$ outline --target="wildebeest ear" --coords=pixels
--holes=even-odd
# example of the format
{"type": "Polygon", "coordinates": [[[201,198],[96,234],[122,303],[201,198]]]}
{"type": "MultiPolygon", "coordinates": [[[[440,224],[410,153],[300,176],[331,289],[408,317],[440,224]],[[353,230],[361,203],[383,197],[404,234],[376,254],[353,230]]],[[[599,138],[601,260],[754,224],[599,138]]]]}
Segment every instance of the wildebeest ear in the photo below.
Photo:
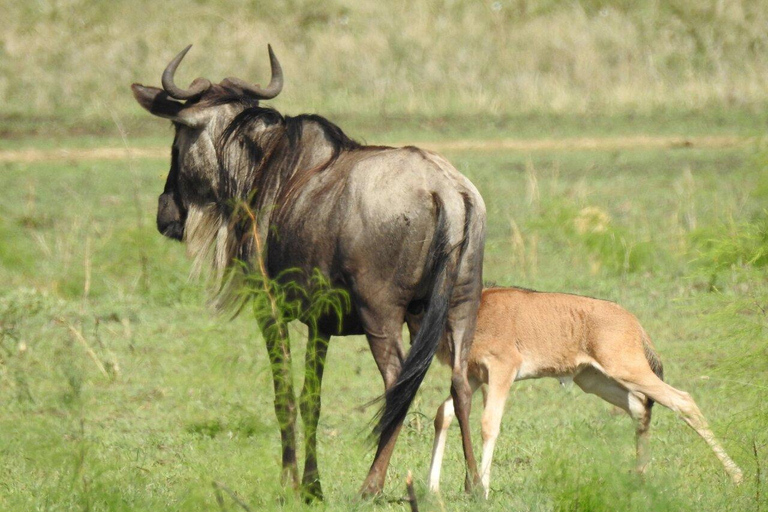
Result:
{"type": "Polygon", "coordinates": [[[186,109],[184,104],[170,98],[167,92],[159,88],[145,86],[135,83],[130,86],[134,96],[139,104],[150,113],[154,115],[172,120],[179,123],[192,126],[200,124],[200,114],[193,112],[194,108],[186,109]]]}

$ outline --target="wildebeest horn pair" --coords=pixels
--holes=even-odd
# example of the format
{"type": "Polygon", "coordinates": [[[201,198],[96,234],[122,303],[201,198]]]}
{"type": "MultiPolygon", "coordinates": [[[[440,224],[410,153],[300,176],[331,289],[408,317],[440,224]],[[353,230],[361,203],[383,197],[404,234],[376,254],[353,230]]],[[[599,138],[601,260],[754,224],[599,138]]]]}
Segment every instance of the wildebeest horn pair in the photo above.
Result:
{"type": "MultiPolygon", "coordinates": [[[[189,45],[172,59],[164,71],[162,77],[162,87],[173,99],[186,100],[196,99],[211,88],[212,84],[209,80],[201,77],[196,78],[186,90],[180,88],[174,84],[174,75],[181,61],[193,45],[189,45]]],[[[281,66],[270,45],[268,45],[271,69],[271,80],[267,87],[263,88],[235,77],[225,78],[220,84],[229,87],[235,87],[241,90],[246,94],[257,99],[271,99],[275,97],[281,92],[283,85],[283,75],[281,66]]]]}

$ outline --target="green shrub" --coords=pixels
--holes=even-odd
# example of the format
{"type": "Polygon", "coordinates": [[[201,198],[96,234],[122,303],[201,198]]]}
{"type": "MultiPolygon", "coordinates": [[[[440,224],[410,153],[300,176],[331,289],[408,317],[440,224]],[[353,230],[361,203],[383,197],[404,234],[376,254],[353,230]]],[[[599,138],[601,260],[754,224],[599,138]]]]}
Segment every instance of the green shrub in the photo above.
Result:
{"type": "Polygon", "coordinates": [[[654,267],[655,259],[661,251],[649,240],[641,240],[625,226],[617,225],[606,210],[594,205],[579,209],[572,205],[554,204],[544,208],[541,216],[532,222],[531,229],[536,230],[543,236],[549,236],[572,251],[585,255],[592,273],[597,273],[604,270],[614,274],[627,274],[650,270],[654,267]]]}
{"type": "Polygon", "coordinates": [[[768,266],[768,211],[764,210],[748,221],[735,221],[723,222],[713,227],[696,230],[691,233],[691,241],[696,251],[696,262],[700,268],[705,269],[713,274],[738,266],[748,266],[756,268],[768,266]]]}

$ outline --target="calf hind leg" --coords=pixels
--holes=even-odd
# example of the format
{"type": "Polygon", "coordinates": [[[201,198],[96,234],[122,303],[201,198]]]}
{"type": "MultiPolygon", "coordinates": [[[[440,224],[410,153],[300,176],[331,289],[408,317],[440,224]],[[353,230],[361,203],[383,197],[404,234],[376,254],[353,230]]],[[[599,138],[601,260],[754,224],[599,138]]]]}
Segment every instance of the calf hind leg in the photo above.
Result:
{"type": "Polygon", "coordinates": [[[599,370],[590,366],[574,377],[574,382],[585,392],[596,395],[627,412],[635,422],[636,432],[636,470],[640,473],[644,473],[649,461],[648,441],[651,416],[651,402],[643,394],[631,391],[599,370]]]}
{"type": "Polygon", "coordinates": [[[652,413],[652,401],[646,397],[639,397],[636,395],[629,395],[633,397],[630,401],[630,414],[635,421],[636,429],[636,471],[641,474],[645,472],[650,461],[649,448],[649,431],[652,413]]]}
{"type": "Polygon", "coordinates": [[[621,379],[622,384],[628,388],[644,394],[664,406],[680,414],[683,420],[701,436],[714,452],[735,484],[739,484],[743,479],[742,471],[729,456],[717,440],[695,402],[690,395],[667,384],[650,372],[640,376],[621,379]]]}

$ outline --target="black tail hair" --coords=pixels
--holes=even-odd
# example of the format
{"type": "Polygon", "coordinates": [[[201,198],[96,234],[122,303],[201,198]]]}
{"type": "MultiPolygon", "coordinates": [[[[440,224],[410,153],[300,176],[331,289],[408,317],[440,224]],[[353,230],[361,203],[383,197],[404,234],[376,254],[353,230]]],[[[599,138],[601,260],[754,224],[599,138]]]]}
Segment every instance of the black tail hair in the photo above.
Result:
{"type": "MultiPolygon", "coordinates": [[[[453,248],[449,242],[448,226],[443,203],[437,195],[432,195],[437,211],[437,222],[433,240],[429,250],[429,257],[432,280],[423,320],[399,375],[397,382],[380,398],[385,402],[377,414],[378,422],[373,431],[373,436],[379,434],[379,446],[387,443],[404,419],[413,400],[427,372],[445,331],[453,289],[458,274],[458,262],[455,266],[450,264],[453,248]]],[[[468,221],[465,225],[463,249],[466,244],[467,237],[466,228],[468,221]]],[[[467,209],[466,216],[470,216],[471,210],[467,209]]]]}
{"type": "MultiPolygon", "coordinates": [[[[663,365],[657,353],[655,352],[645,334],[644,334],[642,342],[645,356],[654,374],[663,381],[664,377],[663,365]]],[[[649,410],[653,405],[655,400],[648,398],[648,404],[649,410]]]]}

